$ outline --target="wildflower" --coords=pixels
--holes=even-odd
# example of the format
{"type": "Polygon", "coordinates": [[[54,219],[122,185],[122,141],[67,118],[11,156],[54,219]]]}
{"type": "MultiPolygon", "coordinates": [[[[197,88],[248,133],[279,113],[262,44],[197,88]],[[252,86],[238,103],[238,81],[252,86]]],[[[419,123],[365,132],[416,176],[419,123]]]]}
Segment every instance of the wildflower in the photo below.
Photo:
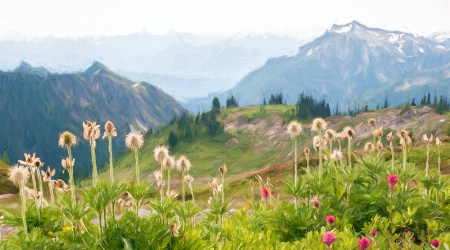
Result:
{"type": "Polygon", "coordinates": [[[429,138],[425,133],[423,136],[423,140],[427,143],[431,143],[433,139],[433,135],[431,134],[429,138]]]}
{"type": "Polygon", "coordinates": [[[227,168],[225,164],[223,165],[219,168],[219,173],[220,171],[221,175],[225,175],[227,171],[227,168]]]}
{"type": "Polygon", "coordinates": [[[360,250],[365,250],[370,247],[370,240],[368,238],[364,237],[363,237],[359,239],[358,240],[358,245],[360,250]]]}
{"type": "Polygon", "coordinates": [[[375,119],[371,118],[368,120],[368,124],[373,128],[375,127],[376,123],[375,119]]]}
{"type": "Polygon", "coordinates": [[[173,190],[169,190],[171,191],[167,193],[167,196],[173,198],[174,198],[178,197],[179,193],[173,190]]]}
{"type": "Polygon", "coordinates": [[[39,169],[44,166],[44,163],[42,161],[41,162],[39,158],[36,158],[33,164],[34,167],[38,169],[39,169]]]}
{"type": "Polygon", "coordinates": [[[436,145],[442,145],[443,144],[439,137],[436,137],[435,142],[436,140],[435,144],[436,142],[436,145]]]}
{"type": "Polygon", "coordinates": [[[306,155],[310,155],[310,149],[309,148],[305,148],[304,151],[305,156],[306,155]]]}
{"type": "Polygon", "coordinates": [[[352,139],[356,134],[356,132],[350,127],[348,126],[343,129],[343,134],[348,138],[352,139]]]}
{"type": "Polygon", "coordinates": [[[381,137],[383,134],[383,129],[382,131],[383,127],[381,127],[377,129],[373,132],[373,135],[376,137],[381,137]]]}
{"type": "Polygon", "coordinates": [[[65,183],[62,179],[57,179],[59,180],[52,180],[52,189],[53,189],[60,192],[65,192],[70,190],[70,186],[65,183]]]}
{"type": "Polygon", "coordinates": [[[371,236],[375,237],[377,233],[377,231],[373,229],[371,229],[370,234],[371,236]]]}
{"type": "Polygon", "coordinates": [[[322,118],[315,118],[313,121],[311,129],[312,131],[319,132],[319,134],[322,130],[326,129],[327,124],[325,120],[322,118]]]}
{"type": "Polygon", "coordinates": [[[122,193],[120,197],[117,201],[121,208],[125,207],[127,208],[131,208],[133,205],[133,198],[131,194],[129,192],[125,191],[126,192],[122,193]]]}
{"type": "Polygon", "coordinates": [[[75,159],[72,159],[72,161],[69,160],[69,158],[65,158],[67,159],[62,159],[61,164],[63,168],[69,170],[73,167],[75,163],[75,159]]]}
{"type": "Polygon", "coordinates": [[[67,131],[63,131],[65,132],[61,133],[59,139],[58,144],[60,147],[64,147],[65,146],[69,147],[73,146],[77,144],[77,137],[73,134],[67,131]]]}
{"type": "Polygon", "coordinates": [[[191,175],[187,175],[184,177],[184,181],[187,183],[191,183],[194,179],[191,175]]]}
{"type": "Polygon", "coordinates": [[[56,169],[51,170],[50,167],[47,167],[47,171],[43,172],[45,171],[41,170],[41,173],[43,177],[43,181],[46,182],[50,181],[51,179],[55,174],[56,169]]]}
{"type": "Polygon", "coordinates": [[[335,223],[335,216],[331,215],[327,215],[329,216],[326,216],[325,220],[327,223],[327,224],[331,225],[335,223]]]}
{"type": "Polygon", "coordinates": [[[394,137],[393,132],[390,132],[386,137],[386,139],[390,142],[392,142],[394,140],[395,136],[394,137]]]}
{"type": "Polygon", "coordinates": [[[395,185],[398,183],[398,179],[397,175],[393,174],[392,174],[388,176],[387,179],[389,185],[392,193],[395,189],[395,185]]]}
{"type": "Polygon", "coordinates": [[[51,236],[55,235],[54,234],[52,231],[48,231],[48,235],[51,236]]]}
{"type": "Polygon", "coordinates": [[[180,156],[180,157],[177,162],[177,167],[178,171],[182,172],[187,171],[191,168],[191,164],[189,160],[184,156],[180,156]]]}
{"type": "Polygon", "coordinates": [[[128,134],[127,135],[125,140],[126,146],[126,147],[130,149],[131,150],[137,150],[141,148],[144,142],[143,135],[138,131],[132,131],[128,134]]]}
{"type": "Polygon", "coordinates": [[[8,178],[14,185],[19,186],[22,184],[27,183],[30,173],[26,167],[16,165],[12,167],[11,167],[8,173],[9,178],[8,178]]]}
{"type": "Polygon", "coordinates": [[[320,206],[320,202],[318,200],[314,200],[314,202],[313,203],[314,207],[318,208],[320,206]]]}
{"type": "Polygon", "coordinates": [[[325,132],[325,136],[328,140],[328,143],[331,144],[331,142],[335,139],[337,135],[336,136],[336,131],[332,129],[327,129],[325,132]]]}
{"type": "Polygon", "coordinates": [[[62,230],[64,232],[71,231],[72,229],[73,228],[69,225],[70,226],[63,227],[62,230]]]}
{"type": "Polygon", "coordinates": [[[83,135],[84,139],[89,140],[93,145],[94,148],[95,146],[95,140],[99,138],[101,133],[100,132],[100,125],[97,125],[96,122],[87,121],[85,122],[87,123],[83,122],[83,135]]]}
{"type": "Polygon", "coordinates": [[[335,242],[337,238],[334,234],[334,233],[330,231],[326,231],[324,235],[322,241],[325,244],[329,247],[335,242]]]}
{"type": "Polygon", "coordinates": [[[327,141],[322,139],[320,136],[317,135],[313,137],[313,145],[316,151],[317,150],[321,149],[325,150],[327,147],[327,141]]]}
{"type": "Polygon", "coordinates": [[[268,189],[265,185],[263,185],[261,191],[261,192],[263,196],[267,201],[268,197],[269,199],[270,193],[268,189]]]}
{"type": "Polygon", "coordinates": [[[169,151],[167,146],[163,145],[161,146],[157,146],[154,150],[154,159],[160,164],[162,164],[163,163],[165,158],[169,156],[169,151]]]}
{"type": "Polygon", "coordinates": [[[431,243],[432,247],[437,249],[439,247],[440,243],[440,241],[436,238],[432,240],[431,243]]]}
{"type": "Polygon", "coordinates": [[[103,139],[107,138],[105,137],[113,136],[113,137],[117,136],[117,134],[115,126],[111,121],[107,121],[104,126],[105,130],[104,134],[102,138],[103,139]]]}
{"type": "Polygon", "coordinates": [[[168,169],[172,170],[175,169],[176,165],[176,161],[174,157],[169,155],[168,155],[164,158],[163,163],[163,165],[168,169]]]}
{"type": "Polygon", "coordinates": [[[338,161],[342,159],[343,157],[342,152],[338,150],[333,150],[333,153],[331,155],[331,159],[334,161],[338,161]]]}
{"type": "Polygon", "coordinates": [[[295,121],[291,121],[287,126],[287,129],[289,134],[291,138],[294,138],[301,134],[301,133],[303,130],[301,123],[298,122],[294,120],[295,121]]]}
{"type": "Polygon", "coordinates": [[[180,227],[181,226],[179,226],[175,224],[171,224],[170,228],[165,232],[171,234],[175,237],[178,237],[179,235],[179,231],[178,231],[180,227]]]}
{"type": "Polygon", "coordinates": [[[162,180],[162,175],[160,170],[156,171],[154,171],[153,174],[156,180],[162,180]]]}
{"type": "Polygon", "coordinates": [[[367,151],[372,151],[374,150],[374,146],[371,142],[367,142],[364,147],[364,150],[367,151]]]}
{"type": "Polygon", "coordinates": [[[32,166],[34,165],[34,161],[40,158],[36,158],[36,156],[34,152],[32,156],[30,154],[24,153],[25,161],[19,160],[17,161],[21,164],[27,166],[32,166]]]}
{"type": "Polygon", "coordinates": [[[216,194],[218,194],[220,190],[219,189],[220,182],[219,179],[215,178],[213,178],[212,182],[208,182],[209,185],[213,192],[214,199],[216,198],[216,194]]]}

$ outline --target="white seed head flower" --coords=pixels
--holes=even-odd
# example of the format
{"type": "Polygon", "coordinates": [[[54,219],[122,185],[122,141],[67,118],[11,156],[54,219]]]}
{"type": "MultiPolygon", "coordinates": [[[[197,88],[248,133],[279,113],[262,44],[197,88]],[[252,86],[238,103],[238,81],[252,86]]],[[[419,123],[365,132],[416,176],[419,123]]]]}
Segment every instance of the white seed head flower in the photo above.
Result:
{"type": "Polygon", "coordinates": [[[350,127],[348,126],[344,128],[343,131],[343,133],[347,136],[345,137],[352,138],[356,135],[356,132],[350,127]]]}
{"type": "Polygon", "coordinates": [[[162,181],[162,174],[160,170],[156,171],[154,171],[153,174],[156,180],[160,181],[161,179],[162,181]]]}
{"type": "Polygon", "coordinates": [[[77,138],[75,135],[68,131],[63,131],[65,132],[61,133],[59,138],[58,145],[61,147],[65,147],[65,146],[69,147],[74,146],[77,144],[77,138]]]}
{"type": "Polygon", "coordinates": [[[44,162],[40,161],[40,158],[36,158],[34,162],[33,163],[33,167],[35,167],[35,168],[39,169],[44,166],[44,162]]]}
{"type": "Polygon", "coordinates": [[[381,141],[377,141],[376,145],[376,149],[379,150],[385,149],[384,148],[384,147],[381,141]]]}
{"type": "Polygon", "coordinates": [[[375,119],[371,118],[368,120],[368,124],[373,128],[375,127],[376,123],[375,119]]]}
{"type": "Polygon", "coordinates": [[[225,175],[227,172],[227,168],[225,164],[223,164],[219,169],[219,171],[221,175],[225,175]]]}
{"type": "Polygon", "coordinates": [[[377,129],[373,132],[373,134],[376,138],[377,137],[381,137],[383,134],[383,127],[381,127],[377,129]]]}
{"type": "Polygon", "coordinates": [[[176,161],[174,157],[169,155],[165,157],[162,164],[168,169],[172,170],[176,168],[176,161]]]}
{"type": "Polygon", "coordinates": [[[60,179],[52,181],[52,188],[57,191],[62,193],[66,192],[70,190],[70,186],[63,181],[62,179],[60,179]]]}
{"type": "Polygon", "coordinates": [[[65,158],[67,159],[62,159],[61,163],[62,167],[68,170],[72,168],[73,167],[75,163],[75,159],[72,159],[72,161],[69,160],[69,158],[65,158]]]}
{"type": "Polygon", "coordinates": [[[43,181],[46,182],[51,181],[51,176],[52,178],[55,174],[56,169],[51,170],[48,166],[46,171],[41,170],[42,178],[43,176],[43,181]]]}
{"type": "Polygon", "coordinates": [[[372,151],[374,150],[374,146],[373,143],[369,142],[367,142],[364,147],[364,150],[367,151],[372,151]]]}
{"type": "Polygon", "coordinates": [[[190,183],[193,182],[194,178],[190,175],[186,175],[184,178],[184,180],[186,183],[190,183]]]}
{"type": "Polygon", "coordinates": [[[428,143],[431,143],[433,140],[433,135],[431,134],[429,138],[425,133],[423,136],[423,140],[428,143]]]}
{"type": "Polygon", "coordinates": [[[436,145],[442,145],[443,144],[439,137],[436,137],[435,142],[436,140],[436,145]]]}
{"type": "Polygon", "coordinates": [[[325,120],[322,118],[315,118],[313,121],[312,125],[311,130],[316,132],[320,132],[325,129],[326,129],[327,124],[325,120]]]}
{"type": "Polygon", "coordinates": [[[390,142],[394,140],[395,136],[394,137],[393,132],[390,132],[386,137],[386,139],[390,142]]]}
{"type": "Polygon", "coordinates": [[[19,185],[23,180],[23,183],[27,183],[28,181],[29,176],[30,172],[29,172],[27,167],[21,166],[20,166],[16,164],[9,169],[8,175],[9,177],[8,178],[14,185],[19,186],[19,185]]]}
{"type": "Polygon", "coordinates": [[[325,136],[328,140],[330,144],[335,138],[336,136],[336,131],[332,129],[327,129],[325,132],[325,136]]]}
{"type": "Polygon", "coordinates": [[[191,164],[189,160],[188,160],[186,156],[180,156],[180,157],[177,162],[177,167],[178,171],[182,172],[185,171],[189,171],[190,167],[191,169],[191,164]]]}
{"type": "Polygon", "coordinates": [[[287,125],[287,130],[291,138],[294,138],[301,134],[303,130],[301,123],[298,122],[294,120],[287,125]]]}
{"type": "Polygon", "coordinates": [[[167,146],[163,145],[161,146],[157,146],[154,150],[154,159],[160,164],[162,164],[165,158],[169,156],[169,151],[167,146]]]}
{"type": "Polygon", "coordinates": [[[131,150],[136,150],[140,149],[143,145],[144,143],[144,139],[142,134],[138,131],[133,130],[126,136],[125,141],[126,147],[131,150]]]}
{"type": "Polygon", "coordinates": [[[343,155],[341,151],[337,150],[333,150],[333,153],[331,154],[331,158],[333,161],[337,161],[343,158],[343,155]]]}
{"type": "Polygon", "coordinates": [[[27,166],[32,166],[34,165],[34,161],[40,158],[36,158],[36,154],[34,152],[32,156],[30,154],[24,153],[25,161],[19,160],[17,161],[21,164],[27,166]]]}
{"type": "Polygon", "coordinates": [[[208,183],[210,187],[213,191],[213,192],[217,192],[218,190],[218,186],[219,188],[220,183],[219,179],[214,177],[212,181],[213,182],[208,182],[208,183]]]}
{"type": "Polygon", "coordinates": [[[310,153],[310,149],[305,147],[304,149],[304,153],[305,155],[309,155],[310,153]]]}
{"type": "Polygon", "coordinates": [[[317,135],[313,137],[313,146],[315,149],[316,150],[320,149],[318,148],[320,147],[325,150],[326,148],[327,150],[327,140],[325,140],[319,136],[317,135]]]}
{"type": "Polygon", "coordinates": [[[113,136],[113,137],[117,136],[116,128],[114,124],[112,124],[114,123],[108,120],[105,124],[104,129],[105,127],[105,131],[103,136],[102,139],[105,139],[106,137],[113,136]]]}
{"type": "Polygon", "coordinates": [[[173,198],[177,198],[179,194],[179,193],[174,190],[170,190],[170,192],[166,192],[167,196],[173,198]]]}

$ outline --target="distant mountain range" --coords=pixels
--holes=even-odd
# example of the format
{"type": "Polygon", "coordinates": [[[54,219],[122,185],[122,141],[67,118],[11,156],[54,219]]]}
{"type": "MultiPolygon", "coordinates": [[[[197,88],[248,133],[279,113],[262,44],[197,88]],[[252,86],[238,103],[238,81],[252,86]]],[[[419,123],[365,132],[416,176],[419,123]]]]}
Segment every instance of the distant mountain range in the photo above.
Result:
{"type": "Polygon", "coordinates": [[[149,82],[179,100],[188,98],[205,96],[212,92],[228,89],[249,72],[261,66],[270,57],[295,54],[303,41],[295,37],[281,37],[273,35],[245,35],[229,37],[217,37],[201,36],[183,33],[173,33],[162,35],[150,35],[145,32],[121,36],[103,37],[88,37],[76,39],[54,37],[27,39],[19,37],[12,40],[0,40],[0,49],[2,53],[0,63],[0,69],[6,71],[12,70],[22,61],[27,61],[33,65],[40,65],[54,73],[65,73],[85,70],[86,66],[96,60],[100,60],[110,68],[131,79],[149,82]]]}
{"type": "MultiPolygon", "coordinates": [[[[58,147],[58,138],[60,133],[66,130],[70,131],[78,137],[79,143],[73,150],[73,154],[76,159],[76,171],[87,173],[90,168],[90,153],[89,144],[82,136],[82,123],[87,120],[94,121],[103,126],[107,120],[113,121],[117,129],[118,135],[113,141],[116,155],[125,148],[124,137],[133,128],[144,132],[150,128],[154,130],[182,113],[184,109],[177,101],[156,87],[144,82],[134,82],[112,71],[99,62],[94,62],[91,67],[82,72],[62,74],[54,74],[41,67],[33,67],[23,61],[20,66],[11,72],[0,72],[0,152],[6,151],[13,163],[22,158],[24,152],[30,153],[35,152],[46,164],[60,168],[61,158],[66,157],[66,151],[58,147]]],[[[107,160],[107,142],[99,139],[97,145],[98,165],[102,166],[107,160]]]]}
{"type": "Polygon", "coordinates": [[[247,75],[229,90],[212,94],[207,97],[190,100],[186,105],[192,112],[210,109],[212,97],[217,96],[223,105],[227,97],[234,95],[241,106],[258,105],[263,104],[263,98],[268,99],[271,94],[283,93],[287,103],[295,103],[302,92],[320,98],[325,97],[334,108],[336,104],[342,109],[367,103],[371,108],[383,105],[386,97],[391,106],[402,105],[416,97],[416,101],[429,91],[433,95],[448,95],[450,91],[450,39],[437,40],[432,38],[421,37],[398,31],[390,31],[367,27],[355,21],[344,25],[335,25],[322,36],[301,47],[295,56],[285,56],[269,59],[265,65],[247,75]]]}

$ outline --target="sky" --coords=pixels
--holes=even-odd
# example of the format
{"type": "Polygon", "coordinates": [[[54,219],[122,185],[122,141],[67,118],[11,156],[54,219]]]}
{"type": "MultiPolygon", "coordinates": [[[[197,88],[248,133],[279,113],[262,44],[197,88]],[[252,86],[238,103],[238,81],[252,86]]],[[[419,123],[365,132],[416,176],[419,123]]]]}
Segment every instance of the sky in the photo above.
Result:
{"type": "Polygon", "coordinates": [[[38,37],[62,37],[66,38],[97,37],[143,33],[163,35],[179,32],[221,37],[251,34],[273,34],[281,36],[293,36],[308,40],[321,35],[334,24],[343,24],[356,20],[367,26],[391,30],[398,30],[424,36],[428,36],[438,33],[450,33],[450,0],[369,0],[322,0],[276,1],[260,0],[256,1],[234,0],[205,0],[201,1],[187,0],[176,1],[172,0],[160,1],[84,0],[0,0],[0,39],[32,39],[38,37]]]}

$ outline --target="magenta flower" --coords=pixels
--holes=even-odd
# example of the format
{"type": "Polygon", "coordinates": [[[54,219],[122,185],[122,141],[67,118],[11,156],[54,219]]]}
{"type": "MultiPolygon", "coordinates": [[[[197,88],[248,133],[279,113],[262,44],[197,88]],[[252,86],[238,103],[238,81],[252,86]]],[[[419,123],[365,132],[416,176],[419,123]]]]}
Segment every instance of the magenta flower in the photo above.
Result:
{"type": "Polygon", "coordinates": [[[368,238],[364,237],[363,237],[359,239],[358,240],[358,245],[360,250],[365,250],[370,247],[370,240],[368,238]]]}
{"type": "Polygon", "coordinates": [[[263,196],[264,196],[265,199],[269,199],[268,198],[270,194],[268,189],[264,186],[263,186],[261,191],[263,196]]]}
{"type": "Polygon", "coordinates": [[[377,233],[377,231],[373,229],[372,228],[370,232],[371,236],[375,237],[377,233]]]}
{"type": "Polygon", "coordinates": [[[329,247],[335,242],[337,238],[333,233],[334,232],[329,231],[325,233],[323,237],[322,242],[328,246],[329,247]]]}
{"type": "Polygon", "coordinates": [[[435,248],[438,248],[440,244],[439,240],[436,238],[431,241],[431,245],[435,248]]]}
{"type": "Polygon", "coordinates": [[[393,192],[395,191],[395,186],[398,182],[398,178],[397,175],[393,174],[392,174],[388,176],[387,179],[388,182],[392,193],[393,192]]]}
{"type": "Polygon", "coordinates": [[[330,216],[326,216],[325,221],[330,225],[334,224],[335,222],[335,217],[332,215],[328,215],[330,216]]]}
{"type": "Polygon", "coordinates": [[[317,200],[316,199],[313,203],[313,204],[317,209],[320,205],[320,202],[317,200]]]}

